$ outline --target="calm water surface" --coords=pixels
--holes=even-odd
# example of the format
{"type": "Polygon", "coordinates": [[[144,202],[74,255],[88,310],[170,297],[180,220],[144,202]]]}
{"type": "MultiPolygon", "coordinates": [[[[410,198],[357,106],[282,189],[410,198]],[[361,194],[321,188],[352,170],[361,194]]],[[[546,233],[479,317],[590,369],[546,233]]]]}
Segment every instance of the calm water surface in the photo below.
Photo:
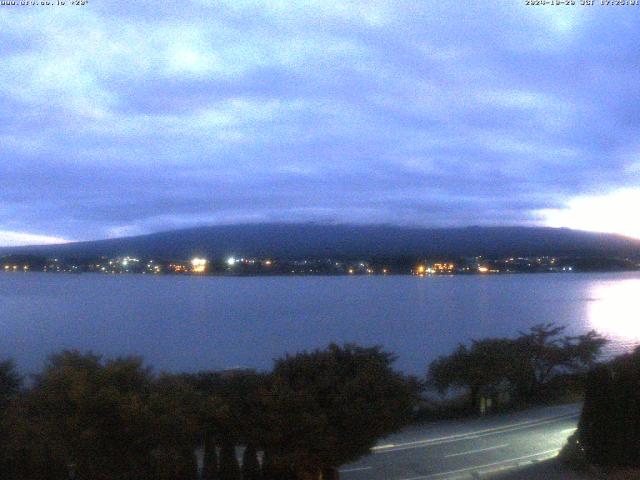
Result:
{"type": "Polygon", "coordinates": [[[454,348],[458,343],[488,336],[511,336],[537,323],[552,321],[567,325],[571,334],[595,329],[611,338],[610,352],[620,352],[640,343],[640,273],[607,274],[550,274],[416,278],[407,276],[369,277],[252,277],[240,278],[210,277],[73,275],[29,273],[25,274],[0,273],[0,357],[13,357],[24,371],[37,370],[49,353],[65,348],[90,349],[108,356],[139,354],[158,369],[177,370],[219,369],[237,366],[269,368],[273,359],[284,353],[324,346],[330,342],[356,342],[363,345],[380,344],[398,355],[397,366],[407,372],[422,373],[429,360],[454,348]]]}

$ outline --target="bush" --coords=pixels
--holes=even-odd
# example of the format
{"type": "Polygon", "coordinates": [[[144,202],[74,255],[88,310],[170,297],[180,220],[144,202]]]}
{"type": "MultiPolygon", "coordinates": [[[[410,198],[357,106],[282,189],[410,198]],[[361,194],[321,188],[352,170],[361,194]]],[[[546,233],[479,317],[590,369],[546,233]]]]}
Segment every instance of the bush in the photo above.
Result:
{"type": "Polygon", "coordinates": [[[640,346],[631,354],[620,356],[608,364],[591,370],[587,380],[584,406],[578,426],[578,438],[588,460],[596,465],[609,466],[640,466],[640,394],[640,346]]]}
{"type": "Polygon", "coordinates": [[[10,362],[0,364],[0,476],[18,480],[45,480],[74,477],[78,480],[193,480],[197,475],[195,451],[204,447],[203,479],[208,480],[258,480],[295,480],[299,478],[336,478],[336,468],[368,453],[379,438],[400,429],[411,420],[418,393],[418,382],[390,368],[395,357],[377,347],[370,348],[330,345],[327,349],[287,356],[277,361],[271,375],[248,373],[230,376],[208,372],[192,375],[155,375],[138,357],[103,360],[95,354],[70,351],[51,356],[43,370],[26,389],[20,390],[20,380],[10,362]],[[235,454],[237,445],[246,445],[242,473],[235,454]],[[257,461],[257,449],[267,451],[262,470],[257,461]]]}

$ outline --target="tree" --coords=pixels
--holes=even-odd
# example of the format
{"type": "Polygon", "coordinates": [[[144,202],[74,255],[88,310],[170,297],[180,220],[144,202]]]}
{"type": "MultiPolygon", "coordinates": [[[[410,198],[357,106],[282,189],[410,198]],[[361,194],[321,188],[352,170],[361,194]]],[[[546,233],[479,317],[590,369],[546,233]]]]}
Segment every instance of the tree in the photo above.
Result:
{"type": "Polygon", "coordinates": [[[6,360],[4,361],[0,361],[0,412],[2,412],[15,397],[19,391],[22,384],[22,378],[16,371],[14,363],[10,360],[6,360]]]}
{"type": "Polygon", "coordinates": [[[513,360],[519,355],[513,342],[506,339],[490,339],[478,341],[474,340],[470,348],[460,345],[451,355],[440,357],[430,364],[427,382],[443,394],[450,388],[467,388],[469,392],[470,406],[475,409],[479,400],[481,390],[499,385],[506,378],[512,377],[516,367],[513,360]]]}
{"type": "Polygon", "coordinates": [[[593,365],[601,350],[607,341],[593,330],[583,335],[558,337],[564,332],[566,327],[550,323],[534,325],[528,333],[520,332],[520,336],[515,341],[519,354],[518,368],[516,377],[521,395],[525,397],[531,397],[540,391],[540,387],[548,382],[550,378],[560,370],[575,373],[585,373],[593,365]]]}
{"type": "Polygon", "coordinates": [[[598,366],[588,374],[585,400],[578,427],[578,438],[589,462],[605,466],[640,466],[640,458],[637,453],[640,445],[640,365],[640,346],[633,353],[620,356],[605,365],[598,366]]]}
{"type": "Polygon", "coordinates": [[[321,479],[323,472],[368,454],[377,440],[405,426],[411,417],[418,390],[417,382],[394,371],[391,366],[395,358],[378,347],[366,348],[350,345],[340,346],[333,344],[326,349],[290,355],[276,361],[269,388],[264,397],[266,417],[271,428],[263,433],[271,468],[293,470],[301,480],[321,479]]]}
{"type": "MultiPolygon", "coordinates": [[[[209,450],[211,457],[216,455],[206,445],[216,443],[222,446],[226,445],[225,456],[220,452],[218,479],[227,474],[236,479],[237,460],[234,455],[226,455],[228,450],[243,445],[248,446],[248,454],[253,449],[254,457],[256,447],[263,445],[263,432],[270,428],[264,422],[260,397],[265,381],[265,375],[251,371],[225,372],[206,371],[182,376],[206,401],[201,413],[201,422],[205,437],[205,456],[209,450]]],[[[211,478],[214,469],[207,467],[204,474],[211,478]]]]}
{"type": "Polygon", "coordinates": [[[607,452],[611,450],[610,442],[611,430],[611,421],[610,416],[612,412],[609,402],[612,401],[609,397],[611,376],[607,367],[601,366],[590,371],[587,377],[584,403],[578,426],[579,441],[586,449],[586,453],[592,462],[598,464],[605,464],[607,452]]]}
{"type": "Polygon", "coordinates": [[[292,466],[277,461],[272,454],[266,451],[264,453],[261,471],[262,477],[261,475],[262,480],[299,480],[292,466]]]}
{"type": "Polygon", "coordinates": [[[242,472],[242,480],[260,480],[260,466],[257,458],[257,454],[255,446],[253,444],[249,443],[246,447],[243,453],[242,472]]]}
{"type": "Polygon", "coordinates": [[[219,466],[217,449],[214,441],[212,435],[206,435],[203,447],[204,447],[203,469],[202,476],[203,480],[218,480],[218,470],[219,466]]]}
{"type": "Polygon", "coordinates": [[[235,449],[233,443],[227,441],[222,443],[220,454],[219,477],[220,480],[240,480],[241,476],[240,469],[236,455],[235,449]]]}
{"type": "Polygon", "coordinates": [[[262,480],[279,480],[273,463],[273,457],[271,453],[267,450],[265,450],[263,456],[262,464],[261,468],[262,480]]]}
{"type": "Polygon", "coordinates": [[[220,443],[224,441],[236,444],[247,444],[260,445],[260,432],[268,426],[261,424],[260,410],[262,406],[260,402],[261,391],[264,387],[266,379],[265,375],[249,371],[226,373],[211,371],[205,371],[194,374],[183,375],[182,378],[210,403],[204,408],[202,422],[205,426],[208,436],[214,438],[220,443]]]}
{"type": "Polygon", "coordinates": [[[138,358],[119,359],[104,364],[99,356],[74,352],[64,352],[51,357],[43,373],[36,378],[36,383],[30,395],[30,420],[41,432],[40,447],[59,469],[75,471],[76,478],[83,479],[133,478],[147,474],[153,445],[151,426],[153,421],[146,400],[151,388],[151,375],[138,358]]]}
{"type": "Polygon", "coordinates": [[[595,361],[606,341],[593,330],[584,335],[559,337],[565,328],[550,323],[536,325],[515,339],[501,338],[478,340],[473,340],[470,347],[461,344],[452,354],[440,357],[430,364],[427,376],[427,382],[443,394],[450,388],[466,388],[469,392],[470,407],[476,409],[480,391],[494,389],[502,383],[507,383],[516,399],[525,402],[539,398],[545,393],[544,388],[555,375],[562,373],[585,373],[595,361]]]}
{"type": "Polygon", "coordinates": [[[195,428],[198,396],[186,384],[170,376],[155,378],[139,358],[126,358],[104,361],[99,356],[71,351],[52,356],[43,372],[35,378],[35,384],[24,400],[27,429],[25,444],[29,445],[29,459],[24,479],[67,478],[72,472],[78,480],[93,480],[154,478],[160,480],[182,480],[195,478],[195,428]]]}
{"type": "Polygon", "coordinates": [[[153,430],[155,442],[154,452],[156,480],[184,480],[195,479],[197,475],[197,463],[195,457],[195,450],[201,439],[200,415],[203,404],[202,397],[180,376],[164,374],[152,383],[149,401],[149,408],[152,416],[155,420],[155,425],[153,430]]]}
{"type": "Polygon", "coordinates": [[[15,416],[17,413],[17,405],[13,402],[16,400],[22,384],[22,378],[16,371],[14,363],[10,360],[0,361],[0,472],[4,472],[8,476],[14,475],[17,465],[13,453],[10,452],[16,439],[16,430],[15,416]]]}

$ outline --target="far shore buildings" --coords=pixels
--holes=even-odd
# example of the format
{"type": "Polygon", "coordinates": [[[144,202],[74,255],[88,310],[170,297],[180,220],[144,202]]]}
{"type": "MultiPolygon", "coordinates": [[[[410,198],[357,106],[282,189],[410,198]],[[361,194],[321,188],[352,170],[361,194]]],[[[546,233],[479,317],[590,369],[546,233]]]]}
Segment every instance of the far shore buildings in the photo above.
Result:
{"type": "Polygon", "coordinates": [[[451,274],[456,273],[456,266],[454,263],[446,262],[428,263],[424,262],[417,265],[412,271],[413,275],[423,276],[427,275],[442,274],[451,274]]]}
{"type": "Polygon", "coordinates": [[[218,258],[208,258],[201,254],[187,259],[177,259],[153,257],[143,257],[131,254],[119,256],[99,256],[87,258],[47,258],[34,255],[7,255],[0,258],[0,273],[37,272],[68,273],[138,274],[158,275],[162,274],[252,276],[277,275],[338,275],[357,276],[380,275],[412,275],[423,277],[435,275],[537,273],[549,272],[560,273],[595,271],[640,271],[640,256],[627,258],[569,256],[565,257],[543,256],[518,256],[502,258],[481,257],[437,258],[410,256],[394,258],[360,258],[328,257],[289,258],[234,256],[225,256],[218,258]]]}

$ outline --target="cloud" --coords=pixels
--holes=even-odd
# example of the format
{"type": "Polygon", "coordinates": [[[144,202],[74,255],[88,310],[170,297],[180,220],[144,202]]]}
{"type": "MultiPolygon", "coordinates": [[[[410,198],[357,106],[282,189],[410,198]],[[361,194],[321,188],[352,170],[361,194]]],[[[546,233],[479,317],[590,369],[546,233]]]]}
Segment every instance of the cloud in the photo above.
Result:
{"type": "Polygon", "coordinates": [[[65,239],[60,237],[56,237],[12,231],[0,230],[0,245],[5,246],[41,245],[48,244],[56,244],[69,242],[65,239]]]}
{"type": "Polygon", "coordinates": [[[541,210],[539,214],[544,220],[547,225],[558,227],[564,227],[609,233],[620,233],[631,237],[640,238],[640,221],[637,216],[629,214],[630,210],[640,203],[640,188],[621,189],[609,194],[593,196],[585,196],[572,198],[563,208],[541,210]]]}
{"type": "Polygon", "coordinates": [[[251,221],[299,221],[394,222],[413,225],[538,224],[550,221],[539,212],[565,209],[576,198],[604,195],[638,185],[637,164],[640,87],[636,81],[638,57],[626,44],[640,29],[627,14],[602,7],[565,9],[558,15],[516,4],[427,4],[405,1],[340,2],[327,0],[303,2],[229,0],[218,2],[110,2],[79,8],[0,8],[0,83],[0,173],[5,180],[0,191],[0,228],[13,232],[34,231],[61,238],[88,239],[208,223],[251,221]],[[606,41],[607,49],[593,43],[593,37],[606,41]]]}

